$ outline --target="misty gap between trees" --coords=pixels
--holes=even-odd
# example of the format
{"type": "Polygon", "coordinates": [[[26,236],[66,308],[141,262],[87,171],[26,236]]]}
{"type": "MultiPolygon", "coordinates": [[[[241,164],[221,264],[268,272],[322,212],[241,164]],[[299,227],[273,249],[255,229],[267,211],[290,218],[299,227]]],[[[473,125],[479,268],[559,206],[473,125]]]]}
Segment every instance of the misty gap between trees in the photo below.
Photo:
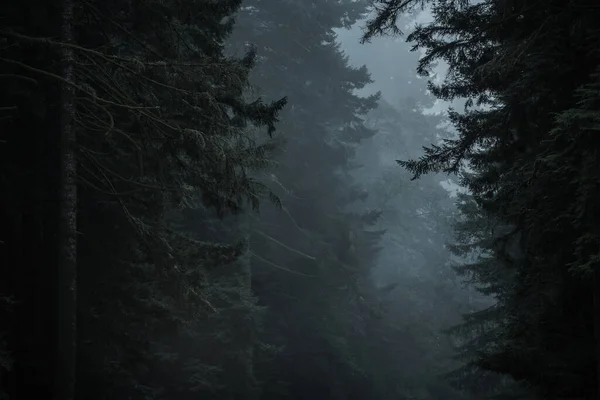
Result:
{"type": "Polygon", "coordinates": [[[320,400],[560,400],[600,399],[600,6],[597,0],[174,0],[4,0],[0,14],[0,399],[105,400],[320,400]]]}

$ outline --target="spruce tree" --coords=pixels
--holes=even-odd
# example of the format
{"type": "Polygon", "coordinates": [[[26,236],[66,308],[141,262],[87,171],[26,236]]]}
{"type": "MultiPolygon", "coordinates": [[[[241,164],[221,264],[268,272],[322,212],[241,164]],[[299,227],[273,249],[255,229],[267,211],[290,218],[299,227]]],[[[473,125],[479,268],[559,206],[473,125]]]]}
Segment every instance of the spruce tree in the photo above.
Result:
{"type": "Polygon", "coordinates": [[[430,84],[431,91],[440,99],[466,98],[465,112],[450,111],[450,117],[458,133],[457,138],[430,145],[421,159],[400,163],[417,176],[433,171],[460,172],[468,168],[472,171],[461,175],[461,181],[487,218],[500,224],[503,232],[493,240],[493,257],[516,276],[512,284],[496,283],[508,292],[509,304],[499,335],[478,354],[477,364],[485,370],[507,375],[533,388],[541,398],[590,398],[598,395],[596,330],[589,321],[595,320],[593,279],[584,275],[596,269],[595,223],[580,223],[594,213],[595,193],[586,182],[597,176],[596,168],[586,161],[594,151],[594,112],[590,106],[594,101],[590,89],[595,84],[598,65],[597,32],[592,21],[598,18],[598,8],[590,1],[578,1],[567,4],[557,1],[535,4],[527,2],[405,1],[376,1],[380,7],[375,18],[368,23],[366,38],[394,28],[395,16],[418,4],[431,3],[434,16],[433,24],[418,27],[406,38],[415,42],[415,49],[426,50],[418,69],[425,75],[434,61],[444,60],[450,68],[442,84],[430,84]]]}
{"type": "Polygon", "coordinates": [[[261,62],[254,71],[252,81],[270,96],[289,93],[289,104],[281,115],[281,130],[285,132],[286,144],[278,168],[272,171],[271,185],[282,198],[283,210],[264,210],[255,224],[252,240],[254,288],[262,304],[267,305],[264,341],[281,349],[278,354],[268,356],[256,365],[266,389],[265,396],[287,396],[298,399],[319,396],[367,396],[365,366],[355,345],[365,336],[365,317],[370,305],[363,303],[369,270],[374,264],[379,233],[370,231],[378,213],[351,212],[350,205],[364,198],[365,192],[355,185],[348,173],[356,145],[375,133],[363,125],[362,116],[376,105],[377,96],[362,98],[352,92],[370,82],[366,68],[351,68],[336,42],[333,28],[348,26],[357,20],[365,9],[360,2],[344,2],[321,4],[267,1],[249,1],[238,17],[239,25],[231,43],[231,51],[238,51],[248,44],[256,46],[261,62]]]}
{"type": "Polygon", "coordinates": [[[225,369],[233,378],[236,366],[195,348],[191,351],[182,345],[196,337],[205,349],[215,344],[222,325],[235,332],[238,316],[230,312],[220,319],[215,316],[222,306],[213,299],[228,290],[235,291],[233,308],[249,300],[249,286],[230,281],[234,278],[213,276],[213,268],[236,268],[244,263],[245,247],[230,237],[216,243],[209,234],[204,241],[174,223],[183,210],[200,208],[207,227],[219,216],[258,208],[261,198],[269,192],[250,173],[269,164],[274,145],[270,139],[258,140],[257,129],[273,133],[276,117],[286,99],[266,105],[260,98],[249,100],[245,93],[254,59],[252,51],[239,60],[224,56],[223,43],[233,24],[231,14],[239,7],[240,1],[204,1],[186,5],[175,2],[75,2],[71,15],[58,13],[50,6],[27,2],[9,2],[7,24],[2,31],[2,76],[15,78],[2,94],[5,102],[16,105],[3,123],[2,163],[3,231],[2,257],[12,269],[2,272],[2,293],[15,298],[14,324],[3,323],[2,330],[8,329],[7,348],[18,355],[2,386],[11,397],[43,394],[94,399],[178,397],[189,398],[223,389],[224,381],[215,371],[225,369]],[[56,195],[67,192],[78,192],[78,197],[69,196],[69,250],[73,250],[74,211],[77,215],[77,311],[71,298],[54,309],[52,300],[74,287],[73,252],[66,265],[57,250],[65,235],[55,236],[62,224],[56,195]],[[64,160],[71,161],[69,180],[60,180],[59,167],[64,160]],[[46,339],[70,342],[57,355],[46,339]],[[78,144],[75,148],[59,141],[61,131],[78,144]],[[78,317],[76,338],[65,335],[72,328],[75,311],[78,317]],[[68,63],[54,63],[57,54],[68,54],[68,63]],[[72,363],[73,339],[77,339],[77,364],[72,363]],[[70,154],[58,152],[62,148],[76,153],[76,166],[70,154]],[[70,130],[55,121],[73,121],[70,130]],[[60,35],[60,26],[67,26],[70,36],[60,35]],[[60,366],[55,380],[52,362],[60,366]],[[72,97],[60,97],[64,88],[72,97]]]}

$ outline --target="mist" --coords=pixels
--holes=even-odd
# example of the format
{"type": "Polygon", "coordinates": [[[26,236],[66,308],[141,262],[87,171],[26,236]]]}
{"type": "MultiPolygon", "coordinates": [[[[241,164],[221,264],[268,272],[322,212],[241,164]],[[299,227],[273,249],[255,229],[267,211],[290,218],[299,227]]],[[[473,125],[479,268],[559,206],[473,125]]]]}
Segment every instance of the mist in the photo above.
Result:
{"type": "MultiPolygon", "coordinates": [[[[365,44],[360,43],[369,14],[362,15],[349,26],[333,28],[328,35],[332,56],[299,45],[293,38],[289,43],[257,29],[252,37],[253,8],[238,16],[238,27],[229,43],[231,54],[240,56],[249,42],[265,54],[264,65],[258,64],[249,81],[265,97],[274,98],[288,93],[288,108],[281,113],[280,126],[286,146],[270,176],[283,203],[283,213],[271,209],[253,221],[253,227],[260,232],[252,246],[258,254],[255,265],[253,287],[267,310],[267,320],[276,320],[284,327],[274,328],[284,349],[279,362],[286,366],[266,373],[288,383],[286,396],[305,399],[317,397],[337,399],[364,398],[451,399],[476,399],[452,380],[469,362],[457,358],[460,339],[448,333],[463,322],[462,316],[494,305],[494,300],[478,292],[453,271],[463,261],[446,246],[454,241],[454,224],[459,215],[455,203],[461,189],[449,174],[431,174],[412,181],[412,175],[398,164],[397,160],[418,159],[425,147],[456,135],[448,125],[445,111],[453,104],[436,100],[427,89],[428,80],[444,76],[447,68],[441,63],[429,78],[416,75],[417,64],[422,55],[401,37],[378,37],[365,44]],[[286,53],[299,51],[305,61],[297,67],[281,65],[283,76],[290,74],[294,83],[274,80],[268,54],[286,53]],[[316,263],[322,257],[336,257],[333,270],[323,271],[316,263]],[[347,119],[337,117],[339,108],[362,103],[347,119]],[[330,249],[321,248],[310,234],[315,231],[329,243],[330,249]],[[273,271],[274,266],[287,266],[295,259],[293,272],[273,271]],[[318,93],[320,106],[305,102],[314,93],[318,93]],[[324,117],[325,127],[313,124],[324,117]],[[310,273],[304,278],[293,275],[310,273]]],[[[426,10],[405,17],[397,23],[409,33],[415,23],[430,21],[432,15],[426,10]]],[[[315,13],[316,25],[329,8],[315,13]]]]}
{"type": "Polygon", "coordinates": [[[61,1],[6,0],[0,18],[0,400],[43,398],[58,400],[484,400],[589,400],[600,395],[600,228],[599,106],[600,102],[600,9],[590,0],[563,2],[372,0],[161,0],[61,1]]]}

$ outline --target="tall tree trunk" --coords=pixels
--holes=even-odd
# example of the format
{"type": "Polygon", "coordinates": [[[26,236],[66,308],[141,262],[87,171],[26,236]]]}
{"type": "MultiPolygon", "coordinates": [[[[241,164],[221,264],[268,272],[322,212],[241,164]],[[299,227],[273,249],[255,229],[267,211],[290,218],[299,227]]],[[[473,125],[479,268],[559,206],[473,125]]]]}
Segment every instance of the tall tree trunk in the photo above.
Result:
{"type": "Polygon", "coordinates": [[[594,352],[596,356],[596,398],[600,400],[600,270],[597,266],[594,271],[593,278],[593,287],[594,303],[593,307],[594,317],[594,329],[596,344],[596,348],[594,352]]]}
{"type": "MultiPolygon", "coordinates": [[[[76,314],[77,292],[77,196],[76,134],[74,127],[75,95],[73,86],[63,82],[61,86],[59,116],[60,142],[60,194],[58,236],[59,249],[57,295],[58,302],[57,319],[57,349],[55,387],[55,400],[73,400],[75,395],[77,320],[76,314]]],[[[62,7],[60,17],[61,40],[66,43],[72,42],[72,24],[74,11],[74,0],[62,0],[62,7]]],[[[60,58],[61,64],[61,75],[67,82],[73,82],[73,73],[74,57],[71,49],[65,46],[61,50],[60,58]]]]}

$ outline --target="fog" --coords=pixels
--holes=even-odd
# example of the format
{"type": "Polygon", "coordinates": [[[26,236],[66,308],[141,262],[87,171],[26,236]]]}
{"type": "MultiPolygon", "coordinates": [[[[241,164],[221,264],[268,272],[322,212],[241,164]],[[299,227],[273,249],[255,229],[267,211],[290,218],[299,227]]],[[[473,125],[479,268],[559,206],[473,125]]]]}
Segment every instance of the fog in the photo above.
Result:
{"type": "MultiPolygon", "coordinates": [[[[455,274],[454,268],[473,254],[457,256],[448,247],[454,240],[454,225],[457,221],[457,193],[462,191],[452,176],[432,173],[415,180],[396,161],[420,158],[424,147],[453,136],[444,114],[452,104],[436,101],[427,90],[428,79],[441,80],[447,69],[439,64],[430,77],[418,77],[416,70],[421,53],[413,51],[403,37],[379,37],[360,45],[365,19],[358,20],[350,27],[336,27],[328,39],[339,55],[330,58],[319,50],[277,37],[277,25],[262,27],[250,41],[252,8],[237,21],[243,27],[234,33],[230,51],[238,56],[249,42],[257,46],[258,54],[266,55],[249,80],[260,94],[273,99],[286,94],[289,102],[279,121],[285,148],[269,177],[276,182],[276,191],[283,201],[283,213],[271,208],[250,223],[260,234],[254,236],[253,287],[267,310],[267,320],[277,321],[271,332],[284,349],[277,364],[265,374],[289,383],[286,396],[301,399],[323,398],[342,399],[476,399],[461,388],[460,381],[468,372],[468,358],[457,357],[463,337],[448,333],[462,324],[462,316],[494,304],[455,274]],[[276,59],[300,51],[298,65],[269,65],[270,53],[276,59]],[[294,76],[293,80],[273,80],[274,68],[282,68],[282,76],[294,76]],[[322,258],[334,261],[331,269],[323,269],[322,258]],[[353,90],[344,89],[349,80],[356,82],[353,90]],[[349,70],[338,69],[346,58],[349,70]],[[345,114],[351,103],[355,113],[345,114]]],[[[431,17],[426,10],[398,22],[409,32],[414,23],[426,23],[431,17]]],[[[310,18],[328,20],[317,11],[310,18]]]]}
{"type": "MultiPolygon", "coordinates": [[[[233,2],[200,1],[183,4],[168,1],[146,2],[83,2],[58,30],[42,11],[35,14],[40,30],[27,20],[26,8],[13,3],[8,18],[15,31],[44,36],[40,40],[6,32],[2,76],[20,79],[6,90],[6,112],[21,111],[2,120],[1,161],[7,172],[2,174],[1,259],[20,267],[0,278],[0,398],[28,398],[41,393],[60,400],[324,399],[343,400],[478,400],[478,390],[464,385],[475,369],[468,344],[471,327],[463,315],[487,308],[494,303],[458,274],[462,265],[482,255],[457,246],[455,231],[464,222],[458,208],[472,205],[454,176],[428,173],[415,180],[400,162],[420,158],[425,148],[453,136],[446,119],[449,104],[434,100],[427,89],[427,80],[443,78],[446,68],[439,64],[428,78],[416,75],[420,55],[401,37],[374,38],[371,43],[359,44],[368,9],[363,1],[246,0],[238,10],[233,2]],[[59,54],[65,67],[60,76],[54,69],[59,54]],[[59,42],[50,40],[58,31],[70,33],[59,42]]],[[[408,33],[416,22],[427,22],[431,15],[425,10],[399,22],[408,33]]]]}
{"type": "Polygon", "coordinates": [[[4,0],[0,10],[0,400],[39,398],[57,400],[563,400],[600,399],[600,47],[598,1],[418,0],[61,0],[4,0]]]}

